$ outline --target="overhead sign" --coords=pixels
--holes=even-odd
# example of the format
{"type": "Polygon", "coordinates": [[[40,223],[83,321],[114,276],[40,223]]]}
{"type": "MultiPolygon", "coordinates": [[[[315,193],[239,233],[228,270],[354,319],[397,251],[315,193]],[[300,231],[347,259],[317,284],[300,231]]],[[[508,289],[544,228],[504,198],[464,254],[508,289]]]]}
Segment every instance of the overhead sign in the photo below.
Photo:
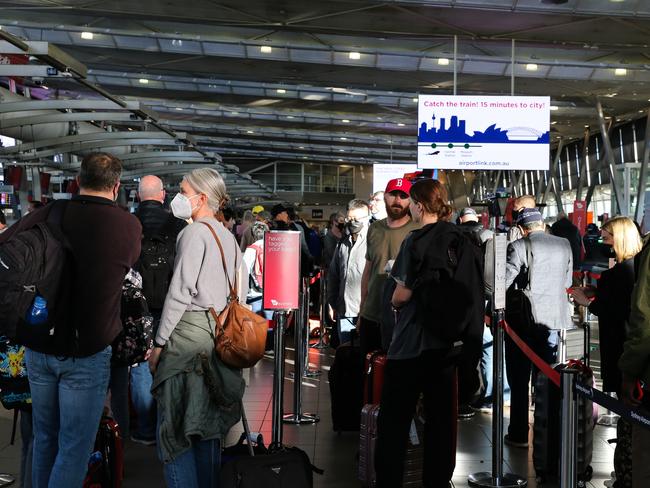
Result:
{"type": "Polygon", "coordinates": [[[477,170],[549,170],[550,114],[550,97],[451,96],[421,95],[419,99],[418,130],[418,168],[477,170]]]}
{"type": "Polygon", "coordinates": [[[299,308],[300,264],[300,231],[269,231],[264,234],[264,259],[263,282],[263,309],[268,310],[291,310],[299,308]]]}

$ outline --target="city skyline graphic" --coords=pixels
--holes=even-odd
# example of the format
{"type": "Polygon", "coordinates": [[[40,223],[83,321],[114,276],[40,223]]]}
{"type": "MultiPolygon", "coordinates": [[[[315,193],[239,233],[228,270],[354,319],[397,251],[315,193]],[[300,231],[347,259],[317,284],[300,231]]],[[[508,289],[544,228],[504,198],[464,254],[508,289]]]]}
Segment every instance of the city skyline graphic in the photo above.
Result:
{"type": "Polygon", "coordinates": [[[494,122],[482,131],[474,131],[472,135],[466,133],[466,120],[460,118],[456,115],[451,115],[449,127],[446,127],[446,118],[441,117],[439,129],[435,127],[436,116],[434,112],[432,116],[432,125],[430,129],[425,121],[421,124],[418,133],[418,143],[468,143],[472,142],[510,144],[549,144],[550,136],[549,131],[541,132],[531,127],[512,127],[505,129],[497,127],[498,122],[494,122]]]}

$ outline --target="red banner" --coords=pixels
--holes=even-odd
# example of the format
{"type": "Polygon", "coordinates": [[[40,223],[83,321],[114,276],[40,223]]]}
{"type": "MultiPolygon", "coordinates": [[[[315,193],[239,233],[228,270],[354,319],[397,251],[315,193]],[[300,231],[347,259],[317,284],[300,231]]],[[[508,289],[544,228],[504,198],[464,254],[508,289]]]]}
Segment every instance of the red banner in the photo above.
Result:
{"type": "Polygon", "coordinates": [[[294,231],[271,231],[265,233],[264,238],[263,302],[263,309],[268,310],[291,310],[299,308],[300,273],[300,232],[294,231]]]}
{"type": "Polygon", "coordinates": [[[587,205],[586,201],[576,200],[574,203],[574,209],[572,215],[572,221],[575,226],[579,229],[581,235],[584,235],[586,231],[587,219],[587,205]]]}

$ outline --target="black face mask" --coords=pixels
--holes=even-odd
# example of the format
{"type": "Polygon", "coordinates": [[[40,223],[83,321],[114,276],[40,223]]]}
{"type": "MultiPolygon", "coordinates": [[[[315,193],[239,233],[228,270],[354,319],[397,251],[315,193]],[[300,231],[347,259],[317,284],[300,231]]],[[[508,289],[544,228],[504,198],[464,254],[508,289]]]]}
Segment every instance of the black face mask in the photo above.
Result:
{"type": "Polygon", "coordinates": [[[518,210],[514,210],[514,208],[511,212],[511,217],[513,224],[516,223],[520,212],[518,210]]]}
{"type": "Polygon", "coordinates": [[[345,223],[338,223],[336,224],[337,228],[341,231],[344,231],[345,229],[345,223]]]}

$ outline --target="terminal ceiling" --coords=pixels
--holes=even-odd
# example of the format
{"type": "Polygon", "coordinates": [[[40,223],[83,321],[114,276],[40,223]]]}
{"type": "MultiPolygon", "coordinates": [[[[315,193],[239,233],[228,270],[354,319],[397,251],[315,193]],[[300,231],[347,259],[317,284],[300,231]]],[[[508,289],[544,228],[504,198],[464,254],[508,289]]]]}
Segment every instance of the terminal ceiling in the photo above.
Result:
{"type": "MultiPolygon", "coordinates": [[[[340,164],[415,162],[418,94],[453,94],[454,35],[457,40],[457,94],[510,95],[512,43],[514,38],[515,95],[551,95],[553,136],[569,139],[582,137],[585,125],[597,131],[596,99],[615,123],[641,117],[649,104],[650,58],[650,1],[562,0],[353,1],[238,1],[220,0],[163,1],[26,0],[0,2],[0,24],[4,30],[29,41],[46,41],[57,46],[88,67],[87,79],[113,94],[144,104],[164,127],[192,135],[200,149],[220,154],[225,162],[235,164],[245,171],[272,161],[303,161],[340,164]]],[[[33,87],[38,96],[80,99],[99,97],[70,78],[45,79],[49,90],[33,87]]],[[[141,130],[142,122],[115,121],[116,128],[141,130]]]]}

